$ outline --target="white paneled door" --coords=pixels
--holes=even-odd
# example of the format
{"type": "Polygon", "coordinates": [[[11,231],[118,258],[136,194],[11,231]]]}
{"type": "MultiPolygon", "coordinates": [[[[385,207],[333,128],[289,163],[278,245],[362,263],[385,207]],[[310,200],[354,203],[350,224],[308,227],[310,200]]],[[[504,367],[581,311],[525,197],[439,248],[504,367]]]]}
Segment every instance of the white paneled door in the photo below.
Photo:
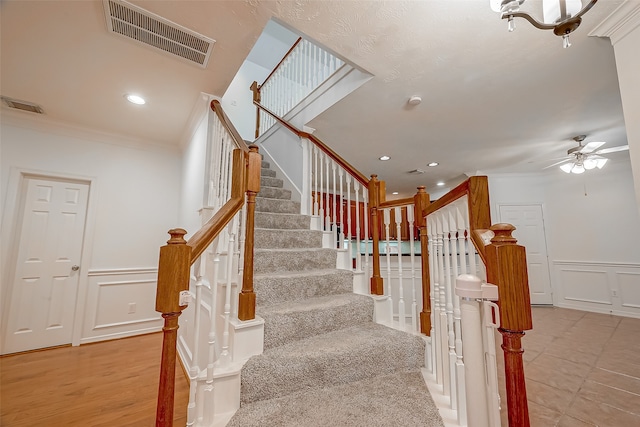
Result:
{"type": "Polygon", "coordinates": [[[22,205],[17,242],[14,247],[17,254],[11,289],[10,303],[3,353],[10,353],[71,343],[79,279],[81,255],[87,210],[89,187],[88,183],[25,177],[22,189],[22,205]]]}
{"type": "Polygon", "coordinates": [[[514,225],[516,229],[513,234],[520,244],[526,247],[526,252],[531,302],[533,304],[553,304],[548,262],[542,205],[499,205],[500,221],[514,225]]]}

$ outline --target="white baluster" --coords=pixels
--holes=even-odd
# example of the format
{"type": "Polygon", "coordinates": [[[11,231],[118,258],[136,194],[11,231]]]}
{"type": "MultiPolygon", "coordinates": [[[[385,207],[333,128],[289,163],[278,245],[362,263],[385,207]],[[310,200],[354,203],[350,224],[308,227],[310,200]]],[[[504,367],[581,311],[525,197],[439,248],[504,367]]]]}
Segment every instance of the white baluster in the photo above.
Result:
{"type": "Polygon", "coordinates": [[[324,207],[325,208],[324,229],[326,231],[331,231],[331,206],[329,197],[330,179],[330,163],[331,159],[327,156],[325,156],[325,162],[326,170],[324,191],[325,200],[324,207]]]}
{"type": "MultiPolygon", "coordinates": [[[[456,380],[458,419],[459,424],[466,421],[466,401],[464,375],[464,369],[462,347],[461,323],[460,300],[453,291],[453,313],[455,344],[455,359],[453,367],[456,380]]],[[[447,208],[448,220],[448,228],[450,235],[451,258],[452,266],[452,285],[455,284],[455,278],[459,275],[458,268],[457,240],[456,236],[459,227],[458,222],[458,208],[454,205],[447,208]]]]}
{"type": "Polygon", "coordinates": [[[337,244],[337,248],[340,249],[340,245],[338,241],[337,220],[338,196],[336,192],[336,171],[337,165],[332,159],[331,164],[332,172],[333,194],[333,208],[331,217],[332,223],[331,229],[332,231],[332,244],[335,245],[337,244]]]}
{"type": "Polygon", "coordinates": [[[440,294],[440,341],[439,346],[440,352],[439,356],[442,360],[443,376],[443,389],[444,395],[449,396],[451,395],[450,373],[448,359],[448,327],[446,307],[447,306],[446,289],[447,272],[445,272],[444,265],[444,233],[442,223],[442,213],[436,212],[436,226],[438,253],[437,263],[438,275],[440,279],[440,284],[439,288],[440,294]]]}
{"type": "Polygon", "coordinates": [[[323,193],[325,192],[324,185],[324,153],[320,152],[319,155],[320,159],[320,168],[319,172],[320,178],[320,189],[321,193],[318,194],[319,206],[319,212],[321,227],[324,231],[325,211],[326,205],[323,204],[323,193]]]}
{"type": "MultiPolygon", "coordinates": [[[[227,227],[228,233],[227,259],[225,299],[224,310],[224,325],[222,349],[219,362],[221,366],[227,366],[231,361],[231,356],[229,348],[230,321],[231,311],[231,294],[233,274],[232,275],[233,257],[233,249],[235,237],[233,233],[235,227],[235,223],[227,227]]],[[[233,218],[232,222],[237,222],[237,217],[233,218]]]]}
{"type": "Polygon", "coordinates": [[[390,293],[391,285],[391,268],[390,251],[391,253],[390,244],[390,209],[386,207],[383,211],[383,218],[385,233],[384,237],[385,243],[385,248],[386,270],[387,276],[386,278],[388,285],[386,288],[385,296],[391,297],[391,291],[390,293]]]}
{"type": "Polygon", "coordinates": [[[208,352],[207,375],[206,383],[203,392],[203,401],[208,402],[205,406],[205,422],[209,425],[213,424],[214,416],[214,371],[215,357],[216,335],[217,303],[218,283],[218,279],[220,267],[220,259],[219,238],[215,238],[212,247],[213,256],[212,275],[211,273],[212,280],[210,288],[211,292],[210,310],[208,341],[208,352]]]}
{"type": "Polygon", "coordinates": [[[407,205],[407,219],[409,227],[410,260],[411,266],[411,293],[412,297],[411,312],[411,330],[419,333],[418,324],[418,313],[416,291],[416,279],[415,256],[415,242],[414,209],[414,205],[407,205]]]}
{"type": "Polygon", "coordinates": [[[369,280],[371,276],[371,273],[369,263],[369,226],[368,221],[369,217],[368,202],[368,190],[366,186],[362,186],[364,214],[363,213],[364,227],[364,263],[365,265],[364,270],[366,279],[369,280]]]}
{"type": "Polygon", "coordinates": [[[435,215],[431,215],[427,217],[427,225],[429,253],[430,289],[430,294],[432,310],[431,317],[431,328],[430,333],[432,344],[432,360],[435,361],[434,366],[437,384],[442,385],[443,381],[442,374],[442,361],[439,355],[440,335],[440,318],[439,314],[440,310],[439,299],[439,279],[437,265],[438,250],[437,243],[436,226],[435,215]]]}
{"type": "Polygon", "coordinates": [[[314,165],[315,164],[313,173],[315,184],[315,191],[313,199],[314,200],[313,215],[318,217],[319,213],[319,201],[318,182],[319,178],[318,161],[318,151],[317,147],[313,146],[314,165]]]}
{"type": "Polygon", "coordinates": [[[399,329],[404,331],[406,328],[406,313],[404,297],[403,271],[402,262],[402,243],[401,234],[402,212],[402,207],[394,207],[394,218],[396,226],[396,232],[398,267],[398,287],[399,291],[398,310],[399,329]]]}
{"type": "Polygon", "coordinates": [[[201,255],[196,261],[194,267],[194,273],[196,277],[195,284],[196,293],[195,297],[194,318],[194,341],[191,349],[192,351],[191,365],[189,369],[190,388],[189,393],[189,401],[187,411],[187,426],[193,426],[196,421],[196,397],[199,369],[199,358],[201,315],[202,293],[203,279],[205,266],[201,255]]]}
{"type": "Polygon", "coordinates": [[[441,216],[443,231],[443,243],[444,253],[445,275],[446,308],[448,344],[448,358],[450,377],[451,403],[452,409],[457,409],[457,394],[455,372],[455,364],[456,360],[455,347],[455,338],[453,316],[453,288],[454,284],[452,280],[453,272],[451,268],[450,233],[448,208],[442,210],[441,216]]]}
{"type": "Polygon", "coordinates": [[[340,166],[338,169],[339,184],[340,206],[339,219],[340,223],[339,244],[339,248],[345,248],[345,242],[344,244],[345,235],[344,210],[345,208],[344,199],[343,183],[344,171],[340,166]]]}
{"type": "MultiPolygon", "coordinates": [[[[347,247],[350,261],[354,256],[353,251],[352,236],[351,232],[352,228],[351,201],[351,175],[347,173],[345,176],[347,187],[346,191],[347,197],[347,203],[346,207],[347,211],[347,224],[346,231],[347,247]]],[[[350,268],[354,268],[351,265],[350,268]]]]}
{"type": "Polygon", "coordinates": [[[355,252],[356,262],[356,271],[360,272],[362,271],[361,256],[361,246],[360,242],[361,240],[360,235],[361,231],[360,226],[360,222],[361,212],[359,200],[359,193],[360,183],[354,179],[355,204],[356,208],[355,212],[356,216],[355,221],[355,230],[356,248],[355,252]]]}

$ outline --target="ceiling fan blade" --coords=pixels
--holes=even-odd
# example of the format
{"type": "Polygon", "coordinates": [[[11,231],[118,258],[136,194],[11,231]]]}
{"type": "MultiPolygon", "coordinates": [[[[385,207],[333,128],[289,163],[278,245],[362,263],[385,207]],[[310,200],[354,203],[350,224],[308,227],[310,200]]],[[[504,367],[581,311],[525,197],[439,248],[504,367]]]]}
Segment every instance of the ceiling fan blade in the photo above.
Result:
{"type": "Polygon", "coordinates": [[[593,141],[595,142],[590,142],[588,143],[581,149],[578,151],[584,154],[593,152],[603,145],[607,143],[605,142],[601,142],[593,141]]]}
{"type": "Polygon", "coordinates": [[[599,150],[595,153],[593,154],[606,154],[615,152],[624,151],[629,149],[629,145],[625,145],[621,146],[611,147],[599,150]]]}
{"type": "Polygon", "coordinates": [[[557,162],[543,168],[542,170],[548,169],[555,166],[565,163],[569,161],[573,160],[573,158],[567,158],[559,162],[557,162]]]}

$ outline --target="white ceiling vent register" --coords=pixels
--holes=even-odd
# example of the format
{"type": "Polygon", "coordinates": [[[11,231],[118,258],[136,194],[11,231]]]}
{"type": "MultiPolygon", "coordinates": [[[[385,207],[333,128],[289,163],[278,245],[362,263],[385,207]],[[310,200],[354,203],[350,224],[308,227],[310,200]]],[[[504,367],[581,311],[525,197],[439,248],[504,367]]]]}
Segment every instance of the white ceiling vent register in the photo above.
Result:
{"type": "Polygon", "coordinates": [[[182,58],[206,68],[215,41],[202,35],[190,30],[123,0],[103,0],[108,30],[147,45],[182,58]]]}

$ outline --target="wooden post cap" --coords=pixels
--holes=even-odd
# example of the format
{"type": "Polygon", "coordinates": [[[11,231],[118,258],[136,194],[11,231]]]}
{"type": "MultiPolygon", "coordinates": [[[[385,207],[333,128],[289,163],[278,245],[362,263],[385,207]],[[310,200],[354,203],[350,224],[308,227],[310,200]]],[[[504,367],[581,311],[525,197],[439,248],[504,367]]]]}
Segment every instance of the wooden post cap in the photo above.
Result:
{"type": "Polygon", "coordinates": [[[185,244],[188,242],[184,239],[184,235],[188,234],[187,233],[187,231],[183,229],[179,228],[175,228],[177,229],[172,229],[168,231],[171,237],[167,242],[167,244],[171,245],[180,244],[185,244]]]}
{"type": "Polygon", "coordinates": [[[252,144],[248,146],[250,152],[258,153],[259,152],[259,148],[258,145],[254,144],[252,144]]]}
{"type": "Polygon", "coordinates": [[[372,174],[371,176],[371,180],[373,181],[377,181],[377,176],[379,175],[375,174],[372,174]]]}
{"type": "Polygon", "coordinates": [[[517,228],[512,225],[507,223],[500,223],[491,225],[490,230],[494,232],[494,236],[491,240],[491,243],[500,244],[516,244],[517,240],[512,235],[513,231],[517,228]]]}
{"type": "Polygon", "coordinates": [[[417,187],[418,193],[426,193],[426,187],[424,186],[419,186],[417,187]]]}

